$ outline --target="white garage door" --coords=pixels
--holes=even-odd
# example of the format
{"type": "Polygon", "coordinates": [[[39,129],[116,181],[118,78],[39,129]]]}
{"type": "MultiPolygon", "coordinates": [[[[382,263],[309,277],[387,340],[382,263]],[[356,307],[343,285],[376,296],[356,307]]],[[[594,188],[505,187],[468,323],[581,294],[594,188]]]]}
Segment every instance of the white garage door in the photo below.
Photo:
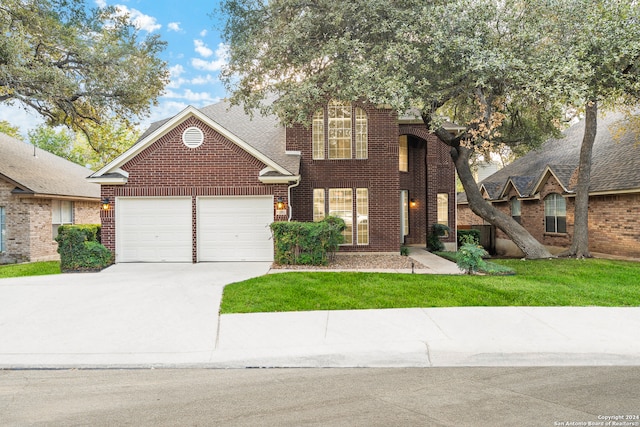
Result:
{"type": "Polygon", "coordinates": [[[116,198],[116,262],[192,262],[192,205],[191,198],[167,198],[161,197],[139,198],[125,198],[116,198]]]}
{"type": "Polygon", "coordinates": [[[198,261],[273,261],[273,244],[269,226],[273,221],[273,196],[257,196],[255,197],[223,197],[199,198],[197,215],[198,233],[198,261]]]}

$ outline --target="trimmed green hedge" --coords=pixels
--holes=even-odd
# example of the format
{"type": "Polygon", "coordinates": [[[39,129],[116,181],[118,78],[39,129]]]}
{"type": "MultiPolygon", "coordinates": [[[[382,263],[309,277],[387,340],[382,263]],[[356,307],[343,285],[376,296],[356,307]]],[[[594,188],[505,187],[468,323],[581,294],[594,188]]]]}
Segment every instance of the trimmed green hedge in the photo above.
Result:
{"type": "Polygon", "coordinates": [[[345,224],[342,219],[335,217],[328,217],[318,222],[275,222],[270,225],[274,237],[275,249],[275,262],[282,265],[326,265],[344,239],[342,232],[345,228],[345,224]]]}
{"type": "Polygon", "coordinates": [[[113,254],[105,247],[100,242],[100,225],[92,224],[88,225],[63,225],[58,228],[58,235],[55,239],[58,244],[58,252],[61,257],[61,271],[77,271],[100,270],[112,264],[113,262],[113,254]]]}
{"type": "Polygon", "coordinates": [[[462,247],[466,243],[471,243],[466,239],[472,238],[475,244],[479,244],[480,240],[480,230],[474,229],[466,229],[462,230],[457,230],[457,239],[458,247],[462,247]]]}

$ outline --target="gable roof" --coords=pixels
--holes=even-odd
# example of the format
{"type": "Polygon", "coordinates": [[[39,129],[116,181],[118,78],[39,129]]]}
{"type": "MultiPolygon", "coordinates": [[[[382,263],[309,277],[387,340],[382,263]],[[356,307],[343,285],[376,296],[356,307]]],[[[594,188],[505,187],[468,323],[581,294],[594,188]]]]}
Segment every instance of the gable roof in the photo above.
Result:
{"type": "MultiPolygon", "coordinates": [[[[508,185],[513,185],[522,197],[532,197],[539,191],[549,174],[553,175],[568,193],[572,193],[574,186],[573,178],[578,166],[580,149],[584,132],[584,119],[563,132],[563,138],[549,140],[537,149],[532,151],[488,177],[478,185],[485,188],[492,199],[502,198],[508,190],[508,185]],[[497,187],[504,191],[498,193],[494,192],[497,187]]],[[[625,123],[624,113],[603,113],[598,116],[598,130],[593,148],[590,193],[612,193],[630,191],[640,191],[640,129],[627,129],[619,136],[614,136],[617,127],[625,123]]]]}
{"type": "Polygon", "coordinates": [[[97,185],[87,182],[85,178],[91,174],[91,170],[81,166],[0,132],[0,176],[17,187],[13,192],[28,195],[43,195],[98,199],[100,198],[100,189],[97,185]]]}
{"type": "Polygon", "coordinates": [[[173,117],[153,123],[143,134],[136,144],[91,176],[94,181],[100,181],[126,179],[126,173],[119,168],[160,138],[174,127],[188,118],[194,116],[267,165],[267,171],[274,172],[281,177],[294,177],[299,174],[300,160],[300,152],[286,152],[285,129],[274,115],[265,116],[259,115],[250,116],[241,108],[224,101],[200,109],[190,106],[173,117]]]}

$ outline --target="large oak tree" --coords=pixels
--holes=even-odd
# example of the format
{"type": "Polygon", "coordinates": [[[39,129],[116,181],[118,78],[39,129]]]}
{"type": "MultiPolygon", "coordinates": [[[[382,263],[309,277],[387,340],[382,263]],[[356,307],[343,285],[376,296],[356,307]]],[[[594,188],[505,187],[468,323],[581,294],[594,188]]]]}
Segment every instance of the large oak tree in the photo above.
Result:
{"type": "Polygon", "coordinates": [[[149,113],[150,107],[161,93],[168,81],[167,66],[158,56],[166,44],[154,35],[143,37],[127,18],[118,14],[113,8],[89,9],[82,0],[3,0],[0,4],[0,102],[18,104],[35,111],[44,117],[51,126],[62,124],[90,135],[91,128],[106,119],[130,120],[149,113]]]}
{"type": "Polygon", "coordinates": [[[555,6],[553,1],[461,0],[428,2],[415,0],[356,0],[345,2],[338,0],[224,0],[222,9],[227,18],[225,38],[229,46],[229,62],[222,76],[232,95],[232,101],[277,114],[285,124],[296,122],[308,123],[313,111],[330,98],[354,100],[364,97],[375,104],[390,105],[399,112],[418,107],[424,121],[451,149],[451,154],[473,211],[484,219],[502,229],[529,258],[551,257],[550,253],[519,224],[484,200],[470,171],[469,156],[494,144],[537,144],[555,134],[563,103],[572,96],[571,86],[564,84],[573,73],[575,58],[564,56],[564,48],[547,32],[555,30],[554,21],[547,21],[555,6]],[[440,127],[442,114],[466,126],[466,131],[454,136],[440,127]],[[272,103],[261,102],[274,93],[276,101],[272,103]]]}

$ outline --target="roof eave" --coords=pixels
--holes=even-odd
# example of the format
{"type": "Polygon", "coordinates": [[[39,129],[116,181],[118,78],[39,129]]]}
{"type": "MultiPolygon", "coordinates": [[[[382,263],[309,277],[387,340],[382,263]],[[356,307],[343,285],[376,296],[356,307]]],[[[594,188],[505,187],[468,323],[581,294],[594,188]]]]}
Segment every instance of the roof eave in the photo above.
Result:
{"type": "Polygon", "coordinates": [[[264,184],[288,184],[292,182],[299,182],[302,176],[298,175],[286,175],[284,176],[259,176],[259,181],[264,184]]]}

